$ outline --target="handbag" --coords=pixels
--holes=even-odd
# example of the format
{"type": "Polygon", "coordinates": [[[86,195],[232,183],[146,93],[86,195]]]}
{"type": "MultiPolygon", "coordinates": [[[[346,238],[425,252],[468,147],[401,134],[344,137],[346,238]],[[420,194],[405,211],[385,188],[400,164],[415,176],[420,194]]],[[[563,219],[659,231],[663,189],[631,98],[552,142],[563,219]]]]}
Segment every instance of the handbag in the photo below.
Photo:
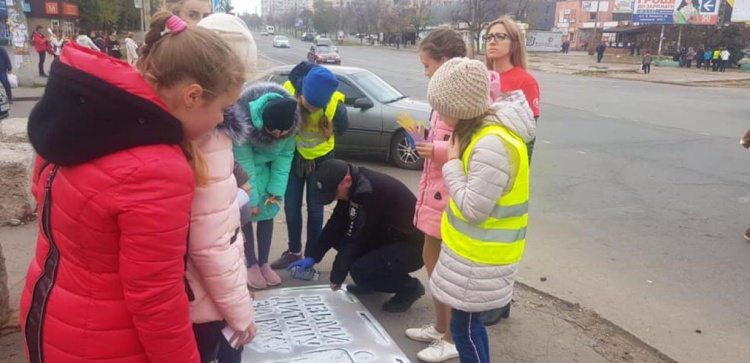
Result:
{"type": "Polygon", "coordinates": [[[16,88],[19,86],[18,81],[18,77],[14,74],[8,74],[8,81],[11,87],[12,88],[16,88]]]}

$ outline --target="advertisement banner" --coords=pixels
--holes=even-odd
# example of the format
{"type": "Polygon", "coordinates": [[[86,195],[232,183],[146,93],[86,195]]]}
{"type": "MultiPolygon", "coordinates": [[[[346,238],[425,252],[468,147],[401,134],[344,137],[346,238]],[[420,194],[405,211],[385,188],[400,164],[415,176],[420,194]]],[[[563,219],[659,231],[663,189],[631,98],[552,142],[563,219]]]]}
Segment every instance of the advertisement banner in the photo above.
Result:
{"type": "Polygon", "coordinates": [[[562,32],[539,31],[529,30],[526,35],[526,46],[528,51],[543,52],[559,52],[562,47],[562,32]]]}
{"type": "Polygon", "coordinates": [[[214,12],[217,12],[226,13],[227,11],[228,0],[213,0],[213,6],[214,12]]]}
{"type": "Polygon", "coordinates": [[[729,2],[733,7],[731,19],[731,22],[750,22],[750,0],[735,0],[733,5],[731,1],[729,2]]]}
{"type": "Polygon", "coordinates": [[[582,11],[591,13],[592,12],[607,12],[609,8],[609,1],[582,1],[582,11]]]}
{"type": "Polygon", "coordinates": [[[713,25],[717,24],[720,0],[636,0],[633,18],[633,22],[644,24],[686,24],[713,25]]]}
{"type": "Polygon", "coordinates": [[[633,13],[633,10],[634,0],[615,0],[614,5],[613,13],[633,13]]]}

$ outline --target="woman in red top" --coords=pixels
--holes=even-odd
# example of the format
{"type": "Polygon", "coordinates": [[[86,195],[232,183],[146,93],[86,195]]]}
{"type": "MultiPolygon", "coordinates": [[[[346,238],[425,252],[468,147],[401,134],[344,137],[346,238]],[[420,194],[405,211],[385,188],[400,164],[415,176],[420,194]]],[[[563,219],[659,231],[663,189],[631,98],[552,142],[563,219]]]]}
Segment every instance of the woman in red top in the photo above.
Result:
{"type": "MultiPolygon", "coordinates": [[[[486,65],[489,70],[500,73],[501,92],[505,93],[516,90],[522,90],[526,97],[536,119],[540,117],[540,92],[538,83],[533,76],[526,71],[527,65],[527,55],[524,38],[520,29],[512,17],[504,16],[489,24],[484,37],[486,44],[486,65]]],[[[535,139],[527,144],[530,161],[535,139]]]]}
{"type": "Polygon", "coordinates": [[[32,36],[32,41],[34,45],[35,50],[38,54],[39,58],[39,63],[38,68],[40,77],[47,77],[47,76],[44,70],[44,65],[46,57],[46,53],[49,47],[48,41],[42,33],[43,26],[37,26],[32,36]]]}

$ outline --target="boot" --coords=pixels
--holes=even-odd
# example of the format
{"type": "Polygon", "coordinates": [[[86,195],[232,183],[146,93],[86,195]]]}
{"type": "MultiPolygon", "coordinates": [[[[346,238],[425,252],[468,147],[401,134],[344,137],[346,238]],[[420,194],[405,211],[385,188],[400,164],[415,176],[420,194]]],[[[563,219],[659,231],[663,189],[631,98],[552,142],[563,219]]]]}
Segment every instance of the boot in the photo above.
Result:
{"type": "Polygon", "coordinates": [[[278,274],[277,275],[269,265],[270,264],[265,264],[260,267],[260,271],[265,281],[268,286],[276,286],[281,284],[281,279],[278,274]]]}
{"type": "Polygon", "coordinates": [[[285,269],[292,263],[298,261],[302,259],[302,253],[293,253],[288,250],[283,252],[281,256],[276,260],[269,265],[273,270],[285,269]]]}
{"type": "Polygon", "coordinates": [[[412,278],[416,285],[417,286],[396,294],[382,305],[382,310],[388,312],[404,312],[410,309],[411,306],[425,294],[425,288],[418,279],[412,278]]]}
{"type": "Polygon", "coordinates": [[[504,306],[500,308],[487,311],[481,313],[481,318],[486,326],[496,325],[502,318],[508,319],[510,314],[510,302],[504,306]]]}
{"type": "Polygon", "coordinates": [[[260,267],[256,264],[251,267],[247,269],[247,278],[249,286],[255,289],[263,289],[267,288],[267,284],[262,274],[260,267]]]}

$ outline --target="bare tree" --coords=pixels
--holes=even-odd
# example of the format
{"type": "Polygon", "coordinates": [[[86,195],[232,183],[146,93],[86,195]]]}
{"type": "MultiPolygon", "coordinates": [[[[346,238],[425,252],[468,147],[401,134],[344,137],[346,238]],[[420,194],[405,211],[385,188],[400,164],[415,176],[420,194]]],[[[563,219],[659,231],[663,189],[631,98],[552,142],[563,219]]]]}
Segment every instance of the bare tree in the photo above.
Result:
{"type": "Polygon", "coordinates": [[[368,20],[367,5],[365,0],[352,0],[346,8],[346,18],[350,20],[347,22],[350,33],[352,30],[359,34],[360,42],[364,42],[364,35],[368,30],[368,20]]]}
{"type": "Polygon", "coordinates": [[[421,31],[422,31],[434,21],[431,10],[432,0],[414,0],[413,4],[407,11],[409,18],[409,22],[418,38],[421,31]]]}
{"type": "Polygon", "coordinates": [[[457,11],[456,15],[459,20],[467,25],[473,40],[475,53],[480,49],[480,36],[485,27],[491,22],[499,17],[506,12],[508,8],[507,4],[499,0],[463,0],[463,6],[457,11]]]}

